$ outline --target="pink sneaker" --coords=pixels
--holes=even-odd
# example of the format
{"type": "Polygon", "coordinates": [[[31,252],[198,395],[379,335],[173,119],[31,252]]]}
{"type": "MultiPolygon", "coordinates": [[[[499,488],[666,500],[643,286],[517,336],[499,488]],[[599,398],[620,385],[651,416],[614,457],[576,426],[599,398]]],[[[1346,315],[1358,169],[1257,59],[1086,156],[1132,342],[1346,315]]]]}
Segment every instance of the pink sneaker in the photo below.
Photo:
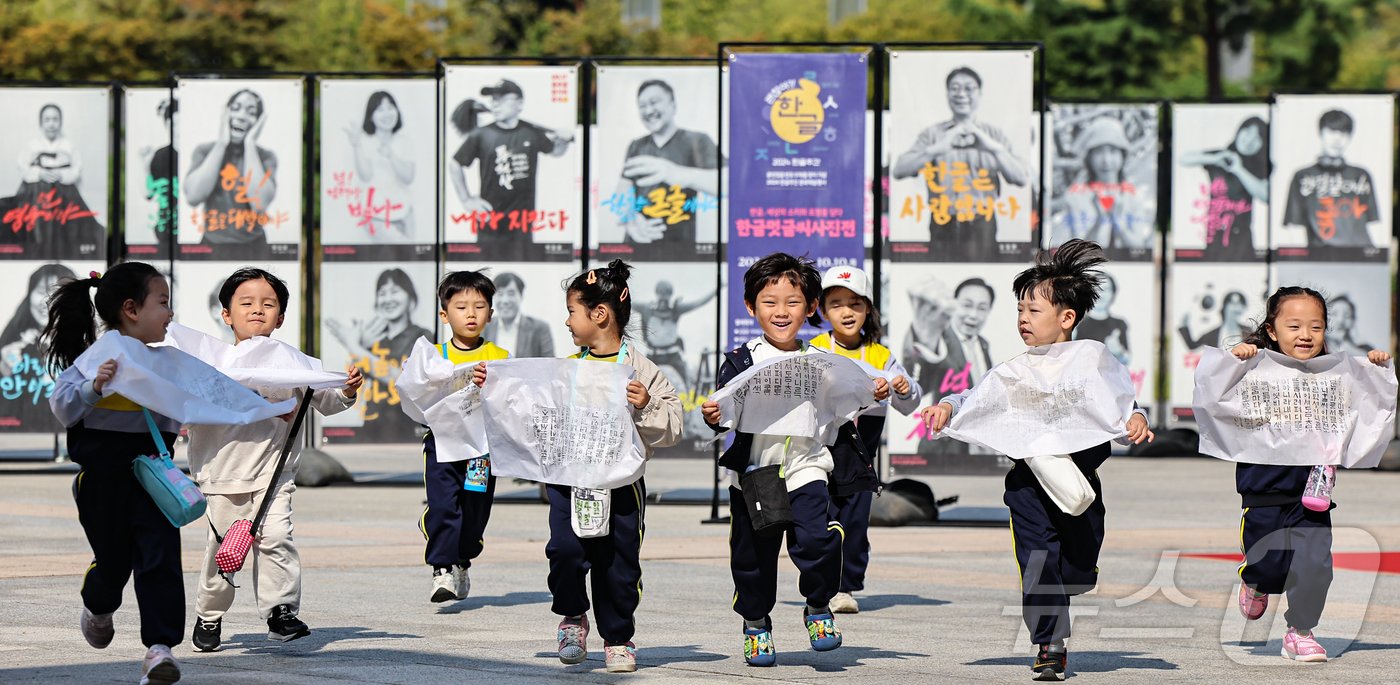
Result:
{"type": "Polygon", "coordinates": [[[1306,635],[1302,635],[1294,628],[1290,627],[1284,637],[1283,642],[1282,657],[1302,662],[1327,662],[1328,658],[1326,651],[1316,640],[1314,635],[1310,632],[1306,635]]]}
{"type": "Polygon", "coordinates": [[[1247,620],[1258,620],[1265,612],[1268,605],[1268,595],[1256,592],[1247,585],[1242,583],[1238,600],[1240,612],[1247,620]]]}
{"type": "Polygon", "coordinates": [[[559,643],[558,657],[563,664],[577,664],[583,662],[587,656],[586,642],[589,632],[589,623],[586,615],[575,618],[566,618],[558,625],[557,636],[559,643]]]}

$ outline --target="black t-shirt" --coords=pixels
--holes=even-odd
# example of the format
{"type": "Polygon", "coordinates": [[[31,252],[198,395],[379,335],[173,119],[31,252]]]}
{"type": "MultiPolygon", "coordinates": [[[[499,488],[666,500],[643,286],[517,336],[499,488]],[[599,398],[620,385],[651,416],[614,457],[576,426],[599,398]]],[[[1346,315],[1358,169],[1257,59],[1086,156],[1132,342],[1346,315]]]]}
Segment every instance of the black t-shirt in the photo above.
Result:
{"type": "Polygon", "coordinates": [[[1075,329],[1074,339],[1082,339],[1093,340],[1105,343],[1114,332],[1118,332],[1123,351],[1130,351],[1128,339],[1128,328],[1126,322],[1119,318],[1110,316],[1104,319],[1097,319],[1086,316],[1075,329]]]}
{"type": "MultiPolygon", "coordinates": [[[[1221,213],[1217,220],[1230,222],[1227,230],[1207,230],[1205,252],[1207,258],[1223,260],[1242,261],[1252,260],[1254,256],[1252,230],[1254,199],[1236,175],[1217,165],[1211,164],[1203,166],[1210,180],[1210,196],[1208,200],[1211,208],[1215,207],[1217,201],[1223,200],[1229,209],[1221,213]],[[1216,189],[1221,184],[1216,181],[1223,182],[1223,194],[1217,194],[1216,189]]],[[[1215,213],[1213,209],[1207,208],[1207,222],[1215,213]]]]}
{"type": "MultiPolygon", "coordinates": [[[[245,145],[229,143],[218,166],[218,178],[201,208],[205,212],[202,222],[209,226],[211,212],[227,217],[217,230],[207,230],[203,235],[203,242],[211,244],[266,244],[266,234],[256,217],[249,214],[267,215],[268,207],[254,205],[247,196],[267,179],[275,179],[278,166],[276,154],[263,147],[256,147],[265,174],[263,179],[249,177],[245,162],[245,145]]],[[[191,156],[191,169],[198,168],[212,150],[214,143],[204,143],[197,146],[191,156]]]]}
{"type": "MultiPolygon", "coordinates": [[[[635,212],[628,212],[627,221],[640,221],[650,218],[663,218],[666,222],[666,232],[662,239],[651,245],[691,246],[695,243],[696,219],[699,209],[697,198],[699,193],[694,189],[657,184],[646,188],[638,186],[636,192],[635,212]]],[[[624,159],[642,156],[658,157],[687,168],[717,169],[719,165],[719,153],[716,143],[706,134],[679,128],[664,145],[658,146],[650,134],[630,142],[624,159]]]]}
{"type": "Polygon", "coordinates": [[[1284,224],[1307,227],[1308,247],[1374,247],[1366,228],[1368,224],[1379,220],[1378,206],[1371,177],[1366,169],[1349,165],[1340,159],[1319,159],[1317,163],[1295,173],[1288,192],[1284,224]]]}
{"type": "Polygon", "coordinates": [[[495,123],[479,128],[470,133],[452,158],[466,168],[479,161],[480,197],[492,205],[493,211],[510,216],[510,212],[520,210],[533,211],[536,206],[536,191],[538,155],[553,152],[555,144],[542,127],[521,120],[514,128],[505,129],[495,123]]]}

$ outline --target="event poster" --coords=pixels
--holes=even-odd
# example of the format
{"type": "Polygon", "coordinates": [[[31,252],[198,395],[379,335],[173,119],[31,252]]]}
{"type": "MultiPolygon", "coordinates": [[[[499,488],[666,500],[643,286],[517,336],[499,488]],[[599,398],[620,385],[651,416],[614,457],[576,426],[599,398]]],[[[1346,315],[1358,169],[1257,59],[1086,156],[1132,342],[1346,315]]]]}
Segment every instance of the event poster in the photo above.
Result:
{"type": "Polygon", "coordinates": [[[1389,264],[1380,262],[1345,263],[1279,261],[1272,264],[1272,281],[1275,287],[1302,286],[1317,290],[1327,301],[1328,327],[1325,350],[1363,356],[1373,349],[1391,352],[1391,316],[1394,297],[1389,286],[1391,275],[1389,264]]]}
{"type": "Polygon", "coordinates": [[[402,365],[420,336],[435,342],[438,316],[436,262],[419,260],[396,263],[374,262],[324,261],[321,271],[323,290],[339,295],[320,299],[320,357],[327,370],[341,370],[350,365],[358,366],[365,380],[353,409],[323,418],[323,434],[329,442],[415,442],[421,434],[417,424],[404,414],[396,384],[402,365]]]}
{"type": "MultiPolygon", "coordinates": [[[[492,318],[482,336],[509,352],[511,357],[566,357],[578,351],[565,324],[568,316],[565,287],[580,271],[578,262],[537,262],[533,263],[475,262],[448,261],[444,266],[443,275],[460,270],[480,270],[491,279],[496,288],[492,318]]],[[[440,339],[445,340],[452,335],[448,325],[438,322],[440,339]]]]}
{"type": "Polygon", "coordinates": [[[493,65],[446,65],[443,82],[442,195],[444,206],[446,251],[448,260],[565,261],[576,259],[582,236],[583,181],[582,130],[579,123],[578,66],[507,66],[493,65]]]}
{"type": "Polygon", "coordinates": [[[39,341],[48,319],[48,299],[58,285],[76,278],[86,278],[91,271],[105,270],[105,261],[83,261],[59,263],[36,261],[7,261],[4,275],[0,278],[0,316],[5,316],[0,334],[0,432],[33,433],[57,431],[63,427],[54,419],[48,402],[55,386],[39,341]]]}
{"type": "Polygon", "coordinates": [[[1170,378],[1169,403],[1173,420],[1190,422],[1194,420],[1191,411],[1195,368],[1205,347],[1231,348],[1243,340],[1263,317],[1268,285],[1268,268],[1263,262],[1251,265],[1177,261],[1171,268],[1169,284],[1168,311],[1164,317],[1167,365],[1163,371],[1170,378]]]}
{"type": "Polygon", "coordinates": [[[619,257],[630,260],[712,261],[716,258],[719,224],[719,167],[722,161],[716,142],[718,137],[717,70],[712,66],[608,66],[596,67],[597,123],[592,132],[591,147],[595,192],[590,216],[591,246],[600,257],[619,257]]]}
{"type": "Polygon", "coordinates": [[[1268,244],[1269,168],[1269,107],[1264,104],[1173,104],[1172,109],[1172,227],[1169,243],[1176,261],[1257,262],[1267,258],[1268,244]]]}
{"type": "Polygon", "coordinates": [[[214,260],[296,260],[302,240],[303,122],[303,79],[295,78],[248,80],[208,78],[179,78],[175,92],[181,108],[175,138],[181,159],[178,178],[180,258],[214,260]]]}
{"type": "Polygon", "coordinates": [[[0,129],[7,133],[0,140],[0,257],[31,260],[105,259],[109,202],[111,89],[105,88],[77,87],[30,88],[26,87],[0,87],[0,129]]]}
{"type": "Polygon", "coordinates": [[[1391,199],[1393,183],[1395,102],[1393,94],[1365,95],[1276,95],[1273,113],[1272,153],[1275,172],[1271,181],[1271,219],[1273,256],[1280,260],[1359,262],[1387,261],[1392,232],[1391,199]]]}
{"type": "Polygon", "coordinates": [[[436,87],[432,79],[326,79],[320,80],[320,169],[321,245],[326,246],[373,246],[378,259],[389,261],[393,256],[414,257],[413,250],[396,246],[436,245],[435,164],[436,87]]]}
{"type": "Polygon", "coordinates": [[[1160,315],[1159,266],[1150,262],[1111,262],[1099,268],[1104,274],[1098,300],[1075,328],[1073,339],[1088,339],[1100,341],[1114,357],[1128,369],[1138,405],[1148,410],[1150,420],[1157,420],[1152,408],[1156,403],[1156,385],[1157,357],[1160,315]]]}
{"type": "Polygon", "coordinates": [[[1051,179],[1048,228],[1050,234],[1048,245],[1052,249],[1073,238],[1088,239],[1102,246],[1111,260],[1152,261],[1156,244],[1159,107],[1155,104],[1078,104],[1056,103],[1052,105],[1053,153],[1047,175],[1051,179]]]}
{"type": "Polygon", "coordinates": [[[171,89],[167,87],[130,87],[123,90],[123,176],[124,238],[128,258],[165,261],[171,259],[176,225],[177,185],[177,157],[172,141],[173,127],[178,116],[171,89]]]}
{"type": "Polygon", "coordinates": [[[889,154],[891,158],[889,203],[891,258],[903,261],[969,262],[1024,261],[1030,258],[1039,239],[1032,231],[1034,149],[1031,141],[1034,91],[1034,52],[1001,50],[961,51],[895,51],[890,54],[889,154]]]}
{"type": "MultiPolygon", "coordinates": [[[[1017,332],[1016,302],[1009,285],[1025,264],[929,264],[899,262],[886,264],[884,272],[889,274],[887,344],[911,377],[921,385],[925,407],[946,396],[971,389],[990,368],[1026,350],[1017,332]]],[[[911,418],[890,410],[887,427],[891,470],[893,474],[986,474],[1002,472],[1011,465],[1008,459],[954,440],[929,436],[917,414],[911,418]]]]}
{"type": "MultiPolygon", "coordinates": [[[[224,322],[222,314],[224,307],[219,295],[225,280],[236,271],[251,265],[245,261],[177,260],[174,264],[174,275],[172,286],[175,321],[231,344],[235,342],[231,328],[224,322]]],[[[302,348],[303,310],[301,299],[303,295],[301,264],[297,261],[275,260],[255,265],[284,280],[290,292],[290,300],[287,304],[283,324],[272,336],[298,348],[302,348]]]]}
{"type": "Polygon", "coordinates": [[[820,270],[843,264],[863,264],[864,195],[867,56],[861,53],[811,54],[732,53],[727,56],[730,73],[728,138],[731,157],[727,259],[730,279],[726,343],[729,349],[762,334],[743,303],[742,275],[758,258],[780,251],[814,258],[820,270]]]}

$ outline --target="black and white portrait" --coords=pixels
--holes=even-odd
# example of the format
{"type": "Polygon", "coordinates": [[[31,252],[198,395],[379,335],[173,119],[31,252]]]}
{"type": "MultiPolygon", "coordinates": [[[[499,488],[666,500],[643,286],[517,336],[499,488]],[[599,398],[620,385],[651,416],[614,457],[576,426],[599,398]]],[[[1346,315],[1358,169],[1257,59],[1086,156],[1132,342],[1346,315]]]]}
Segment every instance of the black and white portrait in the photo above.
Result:
{"type": "Polygon", "coordinates": [[[1050,203],[1049,244],[1052,248],[1076,237],[1100,244],[1112,259],[1150,260],[1156,240],[1158,112],[1156,105],[1056,104],[1052,106],[1055,149],[1050,203]]]}
{"type": "Polygon", "coordinates": [[[178,157],[173,144],[173,132],[178,120],[178,102],[172,99],[170,89],[162,87],[129,87],[124,90],[123,116],[124,120],[124,237],[130,258],[169,260],[174,242],[176,222],[178,157]]]}
{"type": "Polygon", "coordinates": [[[1170,240],[1177,260],[1254,262],[1267,248],[1267,208],[1269,200],[1269,145],[1268,106],[1260,104],[1172,105],[1173,127],[1172,131],[1173,171],[1172,195],[1173,227],[1170,240]]]}
{"type": "Polygon", "coordinates": [[[105,269],[103,262],[50,263],[23,261],[8,262],[0,297],[0,314],[7,316],[0,331],[0,432],[35,433],[58,430],[63,427],[54,418],[48,402],[54,386],[40,338],[48,319],[48,299],[58,285],[78,277],[87,277],[89,271],[105,269]]]}
{"type": "MultiPolygon", "coordinates": [[[[564,283],[579,272],[578,263],[542,262],[532,263],[482,262],[478,261],[464,262],[448,261],[444,266],[444,273],[461,270],[484,270],[495,286],[492,320],[483,331],[483,337],[509,352],[511,357],[565,357],[577,351],[564,324],[567,314],[564,283]]],[[[440,334],[444,339],[451,334],[446,324],[439,323],[440,334]]]]}
{"type": "Polygon", "coordinates": [[[1217,262],[1179,262],[1172,264],[1168,297],[1169,309],[1165,318],[1167,353],[1166,372],[1170,380],[1169,401],[1173,418],[1194,421],[1191,411],[1195,370],[1204,347],[1214,347],[1228,350],[1249,334],[1263,317],[1269,274],[1266,264],[1225,264],[1217,262]]]}
{"type": "Polygon", "coordinates": [[[1300,285],[1318,290],[1327,301],[1328,325],[1326,336],[1326,353],[1341,352],[1362,357],[1373,348],[1394,353],[1390,347],[1392,295],[1389,264],[1381,262],[1338,263],[1278,261],[1273,265],[1274,281],[1277,286],[1300,285]]]}

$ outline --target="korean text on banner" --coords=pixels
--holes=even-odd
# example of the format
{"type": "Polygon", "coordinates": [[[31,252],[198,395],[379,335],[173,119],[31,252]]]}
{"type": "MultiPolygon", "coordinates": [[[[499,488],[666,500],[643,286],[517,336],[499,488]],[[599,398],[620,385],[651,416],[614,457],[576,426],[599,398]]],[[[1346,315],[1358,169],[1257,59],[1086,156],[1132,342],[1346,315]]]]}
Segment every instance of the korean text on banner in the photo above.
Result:
{"type": "Polygon", "coordinates": [[[584,488],[611,489],[630,484],[642,476],[645,464],[645,447],[634,425],[631,405],[626,401],[626,387],[635,370],[627,364],[607,364],[575,359],[514,359],[492,362],[483,393],[483,409],[495,475],[584,488]]]}
{"type": "Polygon", "coordinates": [[[1193,409],[1200,436],[1200,452],[1234,462],[1281,465],[1333,464],[1348,468],[1371,468],[1378,464],[1393,435],[1397,400],[1397,383],[1393,363],[1374,365],[1365,358],[1335,352],[1304,361],[1264,349],[1249,360],[1240,361],[1224,349],[1206,348],[1196,369],[1193,409]]]}
{"type": "Polygon", "coordinates": [[[420,336],[405,362],[397,383],[402,408],[409,418],[429,426],[434,439],[437,462],[454,462],[477,458],[489,453],[482,405],[482,389],[472,382],[472,371],[478,362],[468,362],[456,365],[444,358],[435,345],[420,336]]]}
{"type": "Polygon", "coordinates": [[[172,322],[167,329],[166,344],[193,356],[247,387],[255,389],[298,389],[310,386],[313,390],[338,388],[346,384],[347,374],[323,370],[321,361],[304,354],[289,344],[267,337],[254,337],[233,346],[197,330],[172,322]]]}
{"type": "Polygon", "coordinates": [[[864,409],[874,406],[875,382],[859,364],[842,356],[831,354],[811,354],[773,358],[757,364],[734,377],[725,387],[712,394],[710,399],[719,404],[724,427],[747,433],[814,438],[829,444],[834,441],[839,426],[853,419],[864,409]]]}

